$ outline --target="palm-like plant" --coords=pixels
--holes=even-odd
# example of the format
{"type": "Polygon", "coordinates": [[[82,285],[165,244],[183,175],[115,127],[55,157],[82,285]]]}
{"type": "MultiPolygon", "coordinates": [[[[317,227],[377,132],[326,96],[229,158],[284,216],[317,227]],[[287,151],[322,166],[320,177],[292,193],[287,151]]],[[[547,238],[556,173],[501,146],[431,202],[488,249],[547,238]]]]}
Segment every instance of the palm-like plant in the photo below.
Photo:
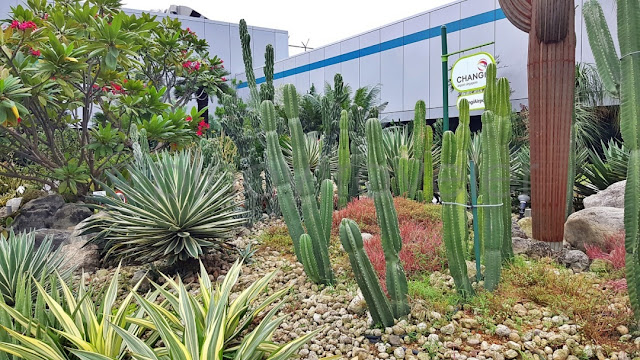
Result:
{"type": "Polygon", "coordinates": [[[83,234],[97,232],[91,241],[103,247],[105,254],[105,260],[120,260],[137,263],[142,263],[165,259],[170,263],[202,256],[207,248],[221,245],[229,235],[230,231],[243,223],[242,212],[238,210],[232,185],[225,174],[215,168],[204,168],[201,154],[182,151],[174,154],[162,153],[154,161],[146,154],[148,167],[153,177],[149,178],[140,170],[132,166],[126,167],[131,180],[127,180],[119,173],[108,175],[113,185],[125,194],[127,201],[123,202],[109,189],[110,196],[92,198],[102,204],[98,208],[106,212],[105,216],[92,218],[83,226],[83,234]]]}
{"type": "MultiPolygon", "coordinates": [[[[319,166],[323,151],[324,143],[324,137],[314,130],[305,134],[305,143],[306,149],[309,159],[309,166],[312,173],[315,173],[319,166]]],[[[291,142],[291,138],[287,135],[280,136],[280,143],[284,157],[293,174],[293,151],[291,142]]],[[[337,151],[334,149],[331,153],[329,159],[329,163],[332,174],[337,171],[338,162],[337,157],[337,151]]]]}
{"type": "Polygon", "coordinates": [[[602,156],[594,149],[589,149],[585,151],[589,163],[585,166],[581,167],[581,171],[578,172],[577,192],[582,196],[588,196],[606,188],[616,182],[621,181],[626,179],[628,161],[630,152],[624,145],[615,140],[611,139],[607,144],[602,143],[602,156]]]}
{"type": "Polygon", "coordinates": [[[276,272],[272,272],[248,287],[232,300],[231,295],[232,289],[239,278],[241,267],[237,261],[230,269],[221,285],[213,286],[206,271],[202,265],[199,279],[200,291],[198,295],[190,294],[183,283],[165,276],[169,289],[153,284],[167,298],[166,307],[136,295],[139,305],[149,314],[147,319],[130,319],[133,323],[157,333],[164,345],[156,346],[135,336],[131,332],[117,328],[116,331],[121,335],[136,359],[160,360],[169,358],[175,360],[200,359],[289,359],[305,343],[318,333],[321,329],[309,333],[283,345],[276,344],[270,341],[275,331],[287,316],[275,317],[286,302],[282,299],[291,288],[283,288],[262,299],[260,295],[267,289],[276,272]],[[261,318],[260,323],[248,331],[256,318],[261,318]],[[264,314],[264,309],[276,303],[268,313],[264,314]]]}
{"type": "MultiPolygon", "coordinates": [[[[16,293],[21,288],[20,279],[24,277],[45,278],[53,274],[56,270],[60,271],[64,279],[68,279],[73,269],[61,270],[64,265],[64,260],[59,254],[59,250],[53,251],[52,246],[51,238],[47,236],[36,250],[35,246],[35,232],[25,232],[17,234],[10,232],[7,239],[0,235],[0,295],[7,304],[14,304],[16,301],[16,293]]],[[[32,289],[35,295],[36,290],[35,285],[32,289]]]]}

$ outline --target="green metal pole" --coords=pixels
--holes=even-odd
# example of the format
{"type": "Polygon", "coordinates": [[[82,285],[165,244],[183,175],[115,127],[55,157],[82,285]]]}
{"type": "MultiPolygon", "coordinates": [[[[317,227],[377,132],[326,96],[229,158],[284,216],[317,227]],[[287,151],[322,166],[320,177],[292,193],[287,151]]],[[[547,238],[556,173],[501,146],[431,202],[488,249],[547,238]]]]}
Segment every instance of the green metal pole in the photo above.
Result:
{"type": "Polygon", "coordinates": [[[443,97],[443,131],[449,130],[448,91],[448,61],[447,38],[447,30],[446,25],[442,25],[441,28],[442,60],[442,75],[443,97]]]}
{"type": "Polygon", "coordinates": [[[478,282],[482,279],[481,270],[481,257],[479,235],[478,213],[477,202],[477,191],[476,174],[475,163],[473,159],[470,159],[470,177],[471,199],[473,220],[474,242],[474,248],[476,267],[476,278],[478,282]]]}

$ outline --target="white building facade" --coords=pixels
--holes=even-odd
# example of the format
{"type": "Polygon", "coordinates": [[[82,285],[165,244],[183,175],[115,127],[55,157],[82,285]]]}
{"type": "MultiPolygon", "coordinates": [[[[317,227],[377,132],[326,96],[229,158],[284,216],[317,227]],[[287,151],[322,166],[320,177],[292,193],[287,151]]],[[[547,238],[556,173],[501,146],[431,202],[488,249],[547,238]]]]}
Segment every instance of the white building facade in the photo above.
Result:
{"type": "MultiPolygon", "coordinates": [[[[342,74],[344,81],[354,89],[365,86],[381,86],[380,101],[389,103],[382,115],[385,120],[412,120],[415,102],[421,99],[426,102],[428,119],[441,118],[443,111],[441,44],[441,26],[446,24],[448,31],[448,53],[491,42],[491,45],[449,58],[449,67],[460,57],[478,51],[485,51],[493,54],[498,63],[498,76],[508,78],[512,88],[511,98],[514,109],[527,104],[527,72],[528,34],[519,30],[507,20],[497,0],[460,0],[372,30],[320,48],[275,62],[274,86],[278,87],[287,83],[293,83],[300,92],[306,92],[312,84],[321,92],[326,81],[332,84],[335,73],[342,74]]],[[[594,63],[594,59],[589,45],[582,13],[582,0],[576,0],[576,62],[594,63]]],[[[615,40],[617,35],[615,23],[615,0],[600,0],[615,40]]],[[[451,89],[448,103],[450,116],[456,117],[458,112],[455,106],[459,93],[451,89]]],[[[263,68],[256,68],[257,83],[264,82],[263,68]]],[[[249,95],[245,83],[238,88],[242,96],[249,95]]],[[[245,81],[244,73],[238,73],[237,79],[245,81]]],[[[473,115],[481,114],[477,110],[473,115]]]]}

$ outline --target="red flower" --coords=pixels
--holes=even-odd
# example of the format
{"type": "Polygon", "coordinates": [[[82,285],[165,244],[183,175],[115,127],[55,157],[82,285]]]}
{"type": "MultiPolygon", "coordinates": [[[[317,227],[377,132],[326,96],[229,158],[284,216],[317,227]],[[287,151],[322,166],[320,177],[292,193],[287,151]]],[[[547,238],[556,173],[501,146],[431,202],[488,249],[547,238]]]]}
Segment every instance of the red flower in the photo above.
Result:
{"type": "Polygon", "coordinates": [[[20,124],[22,120],[21,117],[18,117],[17,119],[17,123],[20,124]]]}
{"type": "Polygon", "coordinates": [[[128,83],[128,81],[125,77],[125,79],[123,79],[123,83],[126,83],[124,84],[128,83]]]}
{"type": "MultiPolygon", "coordinates": [[[[38,29],[37,28],[36,24],[32,21],[26,21],[24,22],[23,22],[18,25],[18,29],[23,31],[31,28],[34,30],[38,29]]],[[[12,24],[13,26],[13,23],[12,24]]]]}
{"type": "Polygon", "coordinates": [[[203,134],[202,130],[199,129],[196,133],[197,136],[202,136],[203,134]]]}
{"type": "Polygon", "coordinates": [[[42,53],[38,50],[36,50],[32,48],[30,50],[30,54],[34,56],[39,57],[41,54],[42,53]]]}
{"type": "Polygon", "coordinates": [[[224,82],[225,82],[228,80],[224,77],[223,77],[220,79],[224,82]]]}
{"type": "Polygon", "coordinates": [[[48,12],[47,14],[46,12],[42,18],[43,20],[47,20],[49,16],[48,12]]]}
{"type": "Polygon", "coordinates": [[[193,120],[191,116],[187,116],[185,119],[185,121],[189,122],[193,120]]]}
{"type": "Polygon", "coordinates": [[[201,65],[200,64],[199,62],[195,62],[194,66],[195,70],[199,70],[201,65]]]}
{"type": "Polygon", "coordinates": [[[17,20],[13,20],[10,26],[10,28],[18,28],[18,27],[20,24],[17,20]]]}
{"type": "Polygon", "coordinates": [[[93,84],[92,87],[93,89],[97,89],[100,87],[96,84],[93,84]]]}
{"type": "Polygon", "coordinates": [[[224,63],[224,61],[222,60],[220,60],[220,64],[224,63]]]}
{"type": "Polygon", "coordinates": [[[209,129],[210,125],[203,120],[198,124],[200,129],[201,128],[209,129]]]}

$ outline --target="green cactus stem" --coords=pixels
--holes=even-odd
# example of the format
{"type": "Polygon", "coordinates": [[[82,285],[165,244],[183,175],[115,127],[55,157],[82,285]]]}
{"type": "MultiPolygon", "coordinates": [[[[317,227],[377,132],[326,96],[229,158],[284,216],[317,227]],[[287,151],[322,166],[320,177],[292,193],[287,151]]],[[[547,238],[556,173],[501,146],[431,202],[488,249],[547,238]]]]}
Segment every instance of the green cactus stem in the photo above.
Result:
{"type": "Polygon", "coordinates": [[[348,112],[342,109],[340,121],[340,129],[338,153],[339,160],[338,171],[338,208],[343,208],[347,205],[349,197],[349,186],[351,182],[351,163],[349,149],[349,119],[348,112]]]}
{"type": "Polygon", "coordinates": [[[299,239],[301,256],[300,259],[303,265],[305,272],[313,282],[318,283],[322,283],[322,278],[319,271],[314,251],[311,237],[307,234],[303,234],[299,239]]]}
{"type": "Polygon", "coordinates": [[[424,155],[423,176],[423,197],[426,202],[430,202],[433,198],[433,158],[432,154],[433,140],[433,130],[431,126],[426,126],[425,137],[424,155]]]}
{"type": "Polygon", "coordinates": [[[333,190],[334,190],[333,183],[330,179],[326,179],[321,183],[320,194],[320,207],[321,219],[323,231],[323,239],[328,248],[330,241],[330,236],[333,218],[332,217],[334,207],[334,203],[333,190]]]}
{"type": "Polygon", "coordinates": [[[386,261],[386,280],[387,290],[392,300],[391,306],[393,314],[397,318],[407,314],[410,310],[407,300],[407,293],[408,289],[406,277],[398,255],[402,247],[397,215],[390,190],[390,180],[388,172],[386,156],[383,148],[382,131],[381,125],[378,119],[370,118],[365,124],[367,141],[369,188],[374,198],[377,220],[382,232],[381,239],[386,261]]]}
{"type": "Polygon", "coordinates": [[[377,275],[363,247],[363,242],[361,233],[356,223],[352,220],[344,218],[341,222],[339,229],[340,237],[343,247],[347,253],[358,285],[361,290],[369,309],[374,324],[380,324],[386,327],[393,326],[394,319],[390,305],[378,281],[377,275]]]}
{"type": "Polygon", "coordinates": [[[439,187],[443,203],[443,238],[445,245],[447,258],[451,274],[454,280],[458,293],[465,298],[471,296],[474,292],[468,276],[465,258],[465,240],[468,236],[466,228],[466,217],[464,220],[464,224],[460,224],[461,218],[460,213],[464,214],[466,208],[453,204],[457,202],[456,197],[461,188],[466,188],[466,182],[462,182],[458,173],[457,158],[459,145],[457,146],[456,136],[450,131],[446,131],[443,135],[443,145],[441,159],[441,166],[439,176],[439,187]]]}
{"type": "MultiPolygon", "coordinates": [[[[501,204],[503,200],[503,190],[501,159],[501,130],[499,122],[491,111],[485,111],[482,116],[482,153],[481,176],[481,195],[486,205],[494,205],[501,204]]],[[[484,254],[486,267],[485,274],[485,288],[492,291],[496,288],[500,280],[504,229],[504,214],[501,206],[489,206],[484,208],[482,229],[485,248],[484,254]]]]}
{"type": "Polygon", "coordinates": [[[306,151],[304,135],[299,118],[298,95],[294,86],[288,83],[284,88],[284,105],[289,124],[293,153],[293,161],[295,185],[302,204],[302,212],[306,229],[312,240],[313,247],[317,262],[321,281],[328,284],[333,283],[334,280],[328,253],[328,249],[323,228],[322,218],[318,206],[314,183],[314,179],[309,167],[308,155],[306,151]]]}
{"type": "Polygon", "coordinates": [[[261,112],[263,128],[265,133],[267,149],[267,162],[269,173],[277,189],[278,202],[294,246],[295,253],[298,260],[301,260],[299,240],[304,231],[296,202],[292,185],[291,173],[282,152],[277,131],[275,107],[272,102],[267,100],[262,102],[261,107],[261,112]]]}
{"type": "Polygon", "coordinates": [[[598,71],[607,90],[615,96],[620,95],[620,130],[625,146],[630,152],[627,169],[627,181],[625,190],[624,213],[627,285],[630,301],[636,320],[640,322],[640,75],[640,36],[640,3],[636,0],[617,0],[617,28],[620,56],[617,53],[600,4],[594,0],[584,2],[584,13],[589,41],[594,54],[598,71]]]}

